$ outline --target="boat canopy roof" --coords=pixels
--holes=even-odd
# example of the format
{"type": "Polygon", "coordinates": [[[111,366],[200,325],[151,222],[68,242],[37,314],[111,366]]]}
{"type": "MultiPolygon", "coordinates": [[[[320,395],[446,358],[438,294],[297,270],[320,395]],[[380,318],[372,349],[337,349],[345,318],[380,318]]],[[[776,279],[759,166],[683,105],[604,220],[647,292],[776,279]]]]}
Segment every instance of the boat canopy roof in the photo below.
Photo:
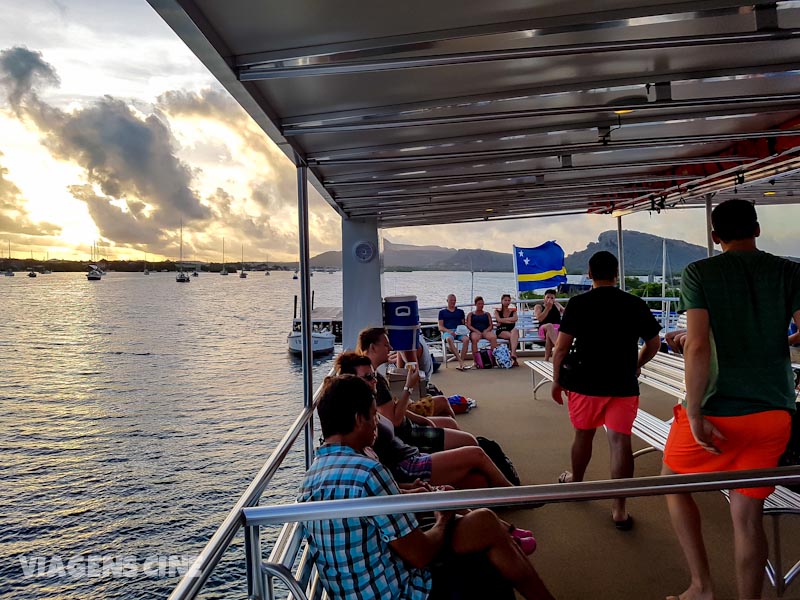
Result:
{"type": "Polygon", "coordinates": [[[696,0],[519,1],[409,0],[402,2],[235,0],[148,0],[157,11],[240,104],[296,165],[308,164],[310,182],[343,218],[376,218],[380,228],[585,213],[613,214],[704,205],[708,194],[715,194],[714,202],[734,195],[764,204],[796,203],[793,189],[800,181],[800,2],[696,0]]]}

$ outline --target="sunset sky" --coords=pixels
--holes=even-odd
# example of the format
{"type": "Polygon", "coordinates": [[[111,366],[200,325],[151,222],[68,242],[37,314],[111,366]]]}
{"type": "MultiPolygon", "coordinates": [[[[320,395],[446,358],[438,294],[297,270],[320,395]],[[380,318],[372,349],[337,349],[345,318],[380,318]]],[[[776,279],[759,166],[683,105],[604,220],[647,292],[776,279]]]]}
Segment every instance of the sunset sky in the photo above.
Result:
{"type": "MultiPolygon", "coordinates": [[[[228,95],[144,0],[26,0],[0,0],[0,216],[0,255],[6,256],[9,240],[15,257],[87,258],[91,244],[97,240],[107,258],[177,257],[179,225],[184,222],[184,258],[220,261],[223,236],[230,255],[238,255],[243,243],[246,260],[296,260],[297,252],[295,168],[228,95]]],[[[554,238],[568,253],[583,248],[603,231],[617,227],[612,217],[588,216],[510,221],[500,223],[392,229],[383,234],[394,242],[482,248],[510,253],[511,245],[532,246],[554,238]]],[[[706,244],[703,211],[686,210],[657,215],[644,213],[623,218],[625,228],[706,244]]],[[[800,207],[760,207],[761,248],[778,254],[800,256],[797,231],[800,207]]],[[[311,254],[340,248],[340,219],[312,189],[311,196],[311,254]]]]}

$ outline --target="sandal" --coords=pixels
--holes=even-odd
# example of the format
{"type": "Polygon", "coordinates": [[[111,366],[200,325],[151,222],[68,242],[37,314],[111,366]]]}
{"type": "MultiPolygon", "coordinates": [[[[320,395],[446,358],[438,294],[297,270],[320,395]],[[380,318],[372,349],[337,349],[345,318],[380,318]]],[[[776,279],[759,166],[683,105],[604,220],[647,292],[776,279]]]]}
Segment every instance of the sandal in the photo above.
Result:
{"type": "Polygon", "coordinates": [[[512,356],[512,368],[515,367],[519,367],[519,365],[518,360],[516,356],[512,356]]]}
{"type": "Polygon", "coordinates": [[[626,519],[622,521],[614,521],[615,526],[617,530],[622,531],[630,531],[633,527],[634,522],[632,517],[629,513],[626,519]]]}
{"type": "Polygon", "coordinates": [[[572,481],[572,474],[570,471],[566,470],[559,475],[558,479],[558,483],[571,483],[572,481]]]}

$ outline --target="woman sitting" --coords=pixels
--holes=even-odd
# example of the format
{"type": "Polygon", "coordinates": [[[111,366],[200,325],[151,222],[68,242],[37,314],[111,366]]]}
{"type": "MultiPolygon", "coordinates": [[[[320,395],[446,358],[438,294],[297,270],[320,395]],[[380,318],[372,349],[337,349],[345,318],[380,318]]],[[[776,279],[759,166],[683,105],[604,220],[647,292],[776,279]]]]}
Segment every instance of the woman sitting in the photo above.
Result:
{"type": "Polygon", "coordinates": [[[478,342],[482,339],[487,339],[493,351],[497,345],[497,337],[494,332],[492,316],[483,310],[484,306],[484,300],[482,296],[477,296],[474,301],[475,309],[467,315],[466,324],[470,332],[470,337],[472,344],[472,349],[473,357],[478,354],[478,342]]]}
{"type": "Polygon", "coordinates": [[[517,360],[517,350],[519,338],[519,331],[516,327],[516,323],[518,319],[517,308],[510,306],[511,298],[510,294],[503,294],[501,298],[501,307],[494,310],[494,318],[497,324],[496,333],[497,337],[509,340],[510,350],[512,361],[512,366],[519,366],[517,360]]]}
{"type": "Polygon", "coordinates": [[[565,309],[561,304],[556,301],[556,291],[551,289],[545,292],[544,300],[542,304],[536,304],[534,308],[534,313],[539,325],[538,335],[546,341],[545,348],[545,360],[550,360],[557,338],[562,316],[565,309]]]}

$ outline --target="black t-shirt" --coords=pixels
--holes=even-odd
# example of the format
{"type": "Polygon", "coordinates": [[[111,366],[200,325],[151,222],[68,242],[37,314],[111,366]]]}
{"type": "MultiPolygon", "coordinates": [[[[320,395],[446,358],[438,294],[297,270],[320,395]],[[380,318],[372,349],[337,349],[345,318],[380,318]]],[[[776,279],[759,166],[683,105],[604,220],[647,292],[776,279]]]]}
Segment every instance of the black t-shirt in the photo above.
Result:
{"type": "Polygon", "coordinates": [[[389,419],[378,413],[378,433],[373,448],[378,456],[381,463],[388,468],[394,473],[398,464],[407,459],[421,454],[418,448],[408,445],[395,435],[394,427],[389,419]]]}
{"type": "Polygon", "coordinates": [[[377,382],[376,399],[376,405],[380,406],[393,401],[393,398],[389,382],[383,375],[376,373],[377,382]]]}
{"type": "Polygon", "coordinates": [[[574,297],[568,302],[559,330],[574,337],[577,352],[581,361],[580,382],[571,391],[587,395],[600,396],[632,396],[640,394],[636,375],[639,339],[648,340],[659,333],[661,327],[643,300],[614,287],[603,286],[574,297]]]}

